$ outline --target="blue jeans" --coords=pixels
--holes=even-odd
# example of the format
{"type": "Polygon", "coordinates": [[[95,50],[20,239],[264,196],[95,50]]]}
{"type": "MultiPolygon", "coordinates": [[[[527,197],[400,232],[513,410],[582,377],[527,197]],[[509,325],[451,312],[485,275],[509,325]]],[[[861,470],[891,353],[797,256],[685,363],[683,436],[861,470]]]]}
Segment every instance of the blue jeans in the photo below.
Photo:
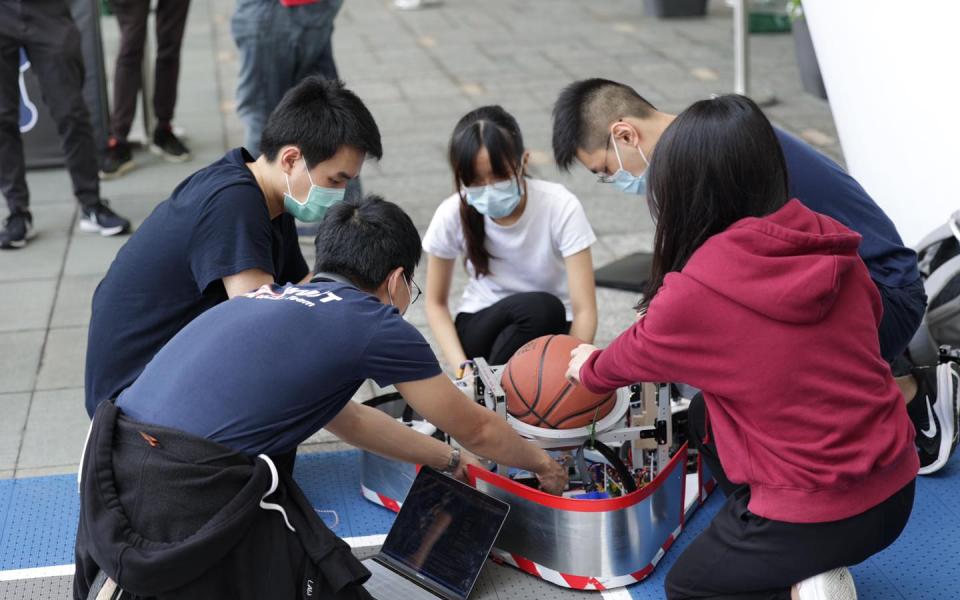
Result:
{"type": "Polygon", "coordinates": [[[259,154],[260,136],[269,116],[287,91],[307,76],[316,74],[328,79],[337,79],[338,75],[333,56],[332,39],[335,18],[344,0],[320,0],[314,3],[285,8],[278,0],[239,0],[231,23],[232,34],[239,51],[240,61],[237,90],[237,113],[246,126],[245,147],[255,156],[259,154]]]}

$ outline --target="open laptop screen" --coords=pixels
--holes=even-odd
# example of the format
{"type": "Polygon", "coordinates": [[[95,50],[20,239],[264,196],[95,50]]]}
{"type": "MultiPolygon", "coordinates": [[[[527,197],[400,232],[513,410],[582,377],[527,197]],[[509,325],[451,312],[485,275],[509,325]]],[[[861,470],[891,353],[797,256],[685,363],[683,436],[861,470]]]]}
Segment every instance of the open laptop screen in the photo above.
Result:
{"type": "Polygon", "coordinates": [[[509,510],[508,505],[469,486],[428,468],[423,468],[410,490],[383,546],[381,553],[407,567],[420,577],[424,577],[464,598],[469,594],[509,510]]]}

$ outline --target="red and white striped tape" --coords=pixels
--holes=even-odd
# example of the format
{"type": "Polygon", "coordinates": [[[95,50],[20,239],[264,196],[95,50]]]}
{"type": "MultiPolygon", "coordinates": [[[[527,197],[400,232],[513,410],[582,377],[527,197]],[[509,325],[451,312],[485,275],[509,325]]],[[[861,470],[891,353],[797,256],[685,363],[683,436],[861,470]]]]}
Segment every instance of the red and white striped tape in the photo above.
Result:
{"type": "Polygon", "coordinates": [[[402,506],[402,503],[369,489],[361,484],[361,491],[364,498],[376,504],[384,507],[394,512],[398,512],[402,506]]]}
{"type": "Polygon", "coordinates": [[[624,575],[600,576],[588,576],[567,574],[556,571],[518,555],[510,553],[494,548],[491,553],[495,560],[519,569],[528,574],[545,580],[556,585],[572,589],[602,591],[627,586],[641,581],[650,575],[655,567],[680,534],[683,526],[678,526],[676,530],[670,535],[647,566],[635,572],[624,575]]]}

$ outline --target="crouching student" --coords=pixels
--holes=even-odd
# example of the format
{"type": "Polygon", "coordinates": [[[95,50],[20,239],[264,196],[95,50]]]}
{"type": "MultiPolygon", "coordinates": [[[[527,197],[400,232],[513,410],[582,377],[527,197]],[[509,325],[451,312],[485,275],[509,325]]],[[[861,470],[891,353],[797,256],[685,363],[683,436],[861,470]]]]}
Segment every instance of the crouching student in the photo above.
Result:
{"type": "Polygon", "coordinates": [[[186,326],[153,358],[139,378],[114,401],[101,402],[93,421],[81,468],[81,514],[77,538],[74,598],[83,600],[100,570],[134,597],[262,599],[305,597],[308,582],[315,598],[371,598],[359,585],[370,575],[345,544],[326,528],[294,480],[267,457],[287,453],[322,427],[349,443],[394,459],[429,465],[462,477],[473,458],[405,426],[381,412],[349,400],[366,379],[395,386],[417,412],[477,454],[537,473],[545,490],[558,494],[566,484],[566,470],[540,449],[522,440],[502,418],[470,401],[442,372],[425,339],[401,317],[412,302],[413,274],[420,257],[420,239],[410,218],[398,206],[373,196],[365,200],[348,200],[331,207],[317,238],[316,276],[308,284],[267,285],[209,309],[186,326]]]}
{"type": "Polygon", "coordinates": [[[812,599],[856,597],[848,566],[857,564],[891,544],[902,532],[911,511],[919,459],[913,449],[914,432],[902,396],[882,355],[876,330],[882,316],[881,298],[857,252],[861,237],[834,220],[789,199],[784,157],[772,127],[753,102],[738,95],[696,102],[665,129],[650,165],[650,194],[657,221],[653,270],[643,317],[603,351],[584,345],[575,350],[568,375],[598,394],[637,381],[685,381],[703,390],[710,426],[692,434],[710,468],[727,488],[728,498],[710,526],[680,556],[666,579],[667,598],[812,599]],[[703,444],[710,439],[715,445],[715,454],[703,444]]]}
{"type": "Polygon", "coordinates": [[[450,365],[469,369],[468,359],[482,357],[492,364],[504,364],[521,346],[540,335],[568,333],[586,342],[592,342],[598,325],[591,247],[596,238],[578,199],[562,185],[528,177],[525,172],[528,157],[517,121],[500,106],[484,106],[468,113],[456,124],[449,146],[449,160],[454,176],[455,193],[439,205],[422,243],[428,256],[426,309],[429,325],[450,365]],[[455,260],[462,256],[469,278],[454,320],[448,305],[455,260]]]}

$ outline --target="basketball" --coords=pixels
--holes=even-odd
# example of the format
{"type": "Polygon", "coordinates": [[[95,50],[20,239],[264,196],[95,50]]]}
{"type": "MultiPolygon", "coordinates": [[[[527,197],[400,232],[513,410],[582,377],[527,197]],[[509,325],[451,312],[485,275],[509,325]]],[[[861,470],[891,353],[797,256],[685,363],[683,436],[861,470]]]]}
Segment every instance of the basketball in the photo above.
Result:
{"type": "Polygon", "coordinates": [[[595,419],[599,420],[608,415],[615,405],[615,394],[603,395],[594,394],[582,386],[570,383],[565,376],[570,360],[570,352],[583,342],[569,335],[549,335],[532,340],[518,350],[508,362],[501,377],[501,384],[506,396],[508,414],[530,425],[552,429],[570,429],[588,425],[595,419]]]}

